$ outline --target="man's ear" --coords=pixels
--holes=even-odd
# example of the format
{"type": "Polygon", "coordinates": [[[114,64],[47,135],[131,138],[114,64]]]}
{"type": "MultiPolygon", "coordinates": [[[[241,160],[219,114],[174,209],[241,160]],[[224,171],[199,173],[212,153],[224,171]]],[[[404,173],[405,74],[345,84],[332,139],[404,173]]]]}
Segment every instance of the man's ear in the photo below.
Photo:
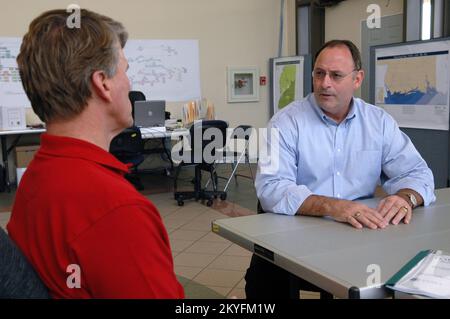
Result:
{"type": "Polygon", "coordinates": [[[357,71],[354,81],[354,90],[357,90],[362,84],[365,75],[364,70],[360,69],[362,70],[357,71]]]}
{"type": "Polygon", "coordinates": [[[358,70],[360,71],[356,71],[356,74],[355,79],[353,83],[354,83],[354,89],[357,90],[361,86],[362,82],[364,79],[364,70],[358,70]]]}
{"type": "Polygon", "coordinates": [[[100,98],[108,102],[112,102],[111,89],[110,82],[104,71],[96,71],[92,74],[91,79],[92,87],[93,89],[100,98]]]}

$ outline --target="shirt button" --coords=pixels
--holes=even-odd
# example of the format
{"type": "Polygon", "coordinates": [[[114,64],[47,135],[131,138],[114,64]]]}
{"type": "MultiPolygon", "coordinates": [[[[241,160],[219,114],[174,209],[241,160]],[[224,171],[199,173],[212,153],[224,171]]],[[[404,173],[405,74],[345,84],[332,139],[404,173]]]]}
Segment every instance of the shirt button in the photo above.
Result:
{"type": "Polygon", "coordinates": [[[342,196],[339,194],[337,194],[337,198],[340,198],[342,196]]]}
{"type": "Polygon", "coordinates": [[[335,174],[338,176],[340,176],[340,172],[339,171],[335,174]]]}
{"type": "Polygon", "coordinates": [[[337,149],[337,152],[341,152],[341,149],[337,149]]]}

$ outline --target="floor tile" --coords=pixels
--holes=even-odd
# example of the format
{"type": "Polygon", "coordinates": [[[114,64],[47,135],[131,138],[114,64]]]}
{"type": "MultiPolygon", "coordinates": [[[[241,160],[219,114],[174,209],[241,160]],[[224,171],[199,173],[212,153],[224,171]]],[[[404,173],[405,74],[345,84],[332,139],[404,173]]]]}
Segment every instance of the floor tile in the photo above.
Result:
{"type": "Polygon", "coordinates": [[[190,282],[185,285],[187,286],[184,286],[185,297],[188,299],[224,299],[225,295],[219,293],[215,290],[212,289],[207,286],[190,281],[190,282]]]}
{"type": "Polygon", "coordinates": [[[207,220],[199,220],[195,221],[191,221],[187,222],[180,227],[181,229],[186,230],[193,230],[204,231],[208,232],[211,231],[211,221],[207,220]]]}
{"type": "Polygon", "coordinates": [[[245,284],[246,284],[245,278],[244,278],[234,287],[239,288],[245,289],[243,288],[245,288],[245,284]]]}
{"type": "Polygon", "coordinates": [[[195,241],[201,238],[207,234],[209,233],[207,231],[187,230],[182,230],[178,229],[170,233],[169,237],[172,239],[185,240],[190,240],[195,241]]]}
{"type": "Polygon", "coordinates": [[[243,256],[251,256],[252,254],[251,252],[235,244],[233,244],[228,248],[226,249],[222,255],[243,256]]]}
{"type": "Polygon", "coordinates": [[[177,276],[181,276],[183,277],[191,280],[192,279],[197,275],[200,274],[198,273],[204,269],[201,267],[191,267],[175,265],[174,269],[177,276]]]}
{"type": "Polygon", "coordinates": [[[210,269],[206,268],[199,273],[193,280],[198,283],[210,286],[226,287],[233,288],[244,276],[244,272],[240,271],[210,269]]]}
{"type": "Polygon", "coordinates": [[[197,242],[193,244],[185,250],[185,252],[190,253],[211,254],[219,255],[227,248],[232,244],[230,243],[208,242],[203,242],[197,241],[197,242]]]}
{"type": "Polygon", "coordinates": [[[227,298],[230,299],[246,299],[245,289],[241,288],[234,288],[228,293],[227,298]]]}
{"type": "Polygon", "coordinates": [[[208,267],[208,268],[213,269],[234,270],[239,271],[246,271],[250,264],[251,257],[237,256],[220,256],[212,262],[208,267]]]}
{"type": "Polygon", "coordinates": [[[174,239],[170,239],[170,242],[171,250],[177,252],[181,252],[192,245],[195,241],[183,240],[174,239]]]}
{"type": "Polygon", "coordinates": [[[199,242],[216,242],[225,243],[229,243],[231,244],[232,242],[220,236],[215,233],[211,232],[208,233],[208,234],[199,239],[199,242]]]}
{"type": "Polygon", "coordinates": [[[199,267],[203,267],[203,268],[210,264],[216,257],[217,259],[217,255],[200,254],[181,252],[174,259],[174,264],[177,266],[199,267]]]}
{"type": "Polygon", "coordinates": [[[166,228],[177,229],[189,222],[189,221],[177,218],[170,217],[173,215],[169,215],[169,217],[163,217],[163,224],[164,224],[166,228]]]}

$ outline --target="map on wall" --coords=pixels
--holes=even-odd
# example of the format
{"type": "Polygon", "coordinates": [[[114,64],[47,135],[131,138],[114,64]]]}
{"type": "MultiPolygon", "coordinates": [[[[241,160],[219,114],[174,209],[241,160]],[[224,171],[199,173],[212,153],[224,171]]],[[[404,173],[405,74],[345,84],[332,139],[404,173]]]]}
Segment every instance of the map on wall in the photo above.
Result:
{"type": "Polygon", "coordinates": [[[275,113],[294,101],[304,97],[304,86],[303,82],[304,72],[304,57],[300,56],[295,57],[276,58],[271,59],[272,66],[272,76],[271,80],[273,101],[272,100],[273,113],[275,113]]]}
{"type": "Polygon", "coordinates": [[[129,69],[127,73],[132,85],[132,90],[142,91],[146,96],[147,100],[183,101],[201,99],[199,64],[199,49],[197,40],[129,40],[126,45],[124,50],[129,64],[129,69]]]}
{"type": "Polygon", "coordinates": [[[432,52],[428,54],[414,55],[400,58],[396,57],[389,57],[377,60],[377,66],[381,79],[384,79],[384,86],[377,88],[377,102],[387,104],[416,105],[425,105],[429,104],[446,105],[448,98],[448,74],[436,72],[440,66],[445,66],[448,62],[448,51],[432,52]]]}
{"type": "Polygon", "coordinates": [[[0,37],[0,106],[11,106],[32,107],[22,86],[16,59],[19,52],[22,39],[20,38],[14,38],[0,37]]]}
{"type": "Polygon", "coordinates": [[[450,65],[449,61],[450,43],[441,42],[433,42],[404,45],[397,47],[387,47],[376,52],[375,71],[375,104],[384,108],[394,116],[400,126],[404,127],[449,130],[449,117],[450,65]]]}

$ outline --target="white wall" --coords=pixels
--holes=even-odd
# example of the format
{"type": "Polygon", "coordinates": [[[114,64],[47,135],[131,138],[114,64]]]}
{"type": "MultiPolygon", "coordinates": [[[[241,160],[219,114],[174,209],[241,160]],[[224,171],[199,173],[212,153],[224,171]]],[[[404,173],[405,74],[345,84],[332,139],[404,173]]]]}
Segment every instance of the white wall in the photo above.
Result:
{"type": "MultiPolygon", "coordinates": [[[[268,85],[260,87],[260,102],[227,104],[227,66],[258,66],[262,75],[268,76],[268,59],[277,55],[280,11],[280,0],[130,0],[126,1],[114,0],[81,0],[75,1],[47,0],[0,0],[0,36],[23,36],[31,20],[46,9],[65,8],[68,4],[73,3],[109,16],[123,23],[129,32],[131,38],[156,39],[198,39],[200,48],[200,70],[202,95],[212,101],[216,107],[216,113],[219,118],[228,120],[230,125],[250,124],[256,127],[264,127],[269,119],[268,85]]],[[[285,7],[286,16],[285,29],[289,31],[285,36],[284,55],[295,55],[295,0],[287,0],[285,7]]],[[[181,103],[168,103],[168,110],[177,117],[181,115],[181,103]]]]}

